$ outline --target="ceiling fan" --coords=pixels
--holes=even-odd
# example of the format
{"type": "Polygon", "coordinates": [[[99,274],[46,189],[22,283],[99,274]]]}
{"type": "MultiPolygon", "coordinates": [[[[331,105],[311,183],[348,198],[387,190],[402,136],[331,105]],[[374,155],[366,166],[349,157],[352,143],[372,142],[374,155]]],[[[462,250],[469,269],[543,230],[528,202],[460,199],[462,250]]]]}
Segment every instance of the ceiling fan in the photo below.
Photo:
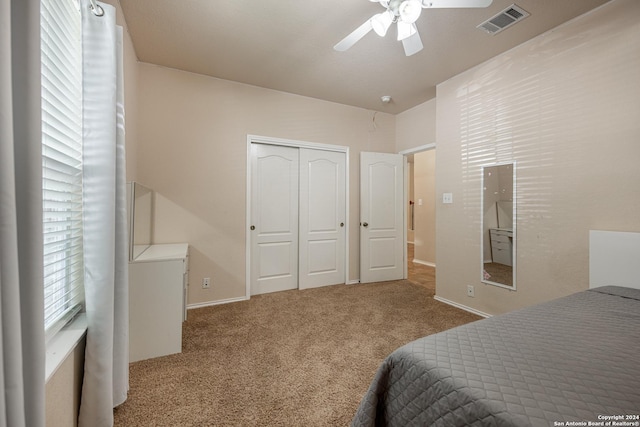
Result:
{"type": "Polygon", "coordinates": [[[415,24],[421,13],[422,8],[481,8],[488,7],[494,0],[369,0],[373,2],[379,2],[386,10],[373,16],[333,47],[338,51],[344,51],[348,49],[373,29],[381,37],[385,36],[391,24],[397,23],[397,40],[402,41],[406,56],[411,56],[424,48],[415,24]]]}

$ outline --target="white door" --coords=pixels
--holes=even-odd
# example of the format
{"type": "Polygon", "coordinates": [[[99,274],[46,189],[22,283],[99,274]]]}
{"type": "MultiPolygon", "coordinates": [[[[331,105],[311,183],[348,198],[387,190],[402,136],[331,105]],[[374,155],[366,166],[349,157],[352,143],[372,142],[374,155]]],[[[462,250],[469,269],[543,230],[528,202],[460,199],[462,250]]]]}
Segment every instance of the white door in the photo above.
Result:
{"type": "Polygon", "coordinates": [[[402,279],[404,275],[404,234],[405,222],[403,205],[404,201],[404,175],[403,171],[404,159],[402,155],[394,154],[361,152],[360,164],[360,282],[364,283],[402,279]]]}
{"type": "Polygon", "coordinates": [[[298,177],[299,165],[297,148],[260,144],[252,144],[251,223],[250,229],[251,237],[251,295],[298,288],[298,177]]]}
{"type": "Polygon", "coordinates": [[[299,220],[300,232],[299,289],[345,283],[345,207],[346,203],[345,172],[346,153],[307,149],[301,148],[300,153],[300,215],[299,220]]]}

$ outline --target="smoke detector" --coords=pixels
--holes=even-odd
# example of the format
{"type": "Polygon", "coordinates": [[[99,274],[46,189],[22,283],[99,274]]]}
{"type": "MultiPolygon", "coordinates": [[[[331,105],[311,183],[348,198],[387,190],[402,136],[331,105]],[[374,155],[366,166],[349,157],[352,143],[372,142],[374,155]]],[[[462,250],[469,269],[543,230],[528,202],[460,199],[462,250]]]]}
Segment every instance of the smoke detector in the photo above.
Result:
{"type": "Polygon", "coordinates": [[[390,103],[392,99],[391,96],[386,95],[381,97],[381,101],[385,104],[386,104],[390,103]]]}

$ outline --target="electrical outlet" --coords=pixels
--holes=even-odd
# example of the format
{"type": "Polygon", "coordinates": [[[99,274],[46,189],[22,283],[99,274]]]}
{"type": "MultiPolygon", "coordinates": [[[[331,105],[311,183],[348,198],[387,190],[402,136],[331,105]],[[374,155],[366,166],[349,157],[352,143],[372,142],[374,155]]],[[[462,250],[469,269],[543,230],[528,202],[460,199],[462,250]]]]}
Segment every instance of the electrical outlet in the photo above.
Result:
{"type": "Polygon", "coordinates": [[[474,286],[472,285],[468,285],[467,288],[467,296],[472,297],[474,297],[475,296],[474,291],[474,286]]]}
{"type": "Polygon", "coordinates": [[[211,285],[211,279],[208,277],[204,278],[203,277],[202,284],[202,288],[205,289],[209,289],[211,285]]]}

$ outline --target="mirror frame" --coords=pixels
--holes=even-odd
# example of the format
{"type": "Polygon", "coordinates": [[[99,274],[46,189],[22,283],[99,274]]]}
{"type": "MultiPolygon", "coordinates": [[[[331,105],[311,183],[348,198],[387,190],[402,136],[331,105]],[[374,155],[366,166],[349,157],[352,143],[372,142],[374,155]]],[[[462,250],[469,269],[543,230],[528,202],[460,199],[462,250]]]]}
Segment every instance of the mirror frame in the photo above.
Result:
{"type": "Polygon", "coordinates": [[[481,283],[489,284],[510,290],[515,291],[516,287],[517,231],[517,226],[516,213],[517,209],[516,196],[516,161],[491,164],[481,166],[481,190],[480,206],[481,212],[480,219],[480,279],[481,283]],[[512,285],[507,285],[502,283],[484,279],[484,270],[485,260],[484,256],[485,240],[485,208],[484,204],[485,200],[485,169],[496,167],[510,165],[512,168],[512,204],[513,202],[512,212],[512,285]]]}

